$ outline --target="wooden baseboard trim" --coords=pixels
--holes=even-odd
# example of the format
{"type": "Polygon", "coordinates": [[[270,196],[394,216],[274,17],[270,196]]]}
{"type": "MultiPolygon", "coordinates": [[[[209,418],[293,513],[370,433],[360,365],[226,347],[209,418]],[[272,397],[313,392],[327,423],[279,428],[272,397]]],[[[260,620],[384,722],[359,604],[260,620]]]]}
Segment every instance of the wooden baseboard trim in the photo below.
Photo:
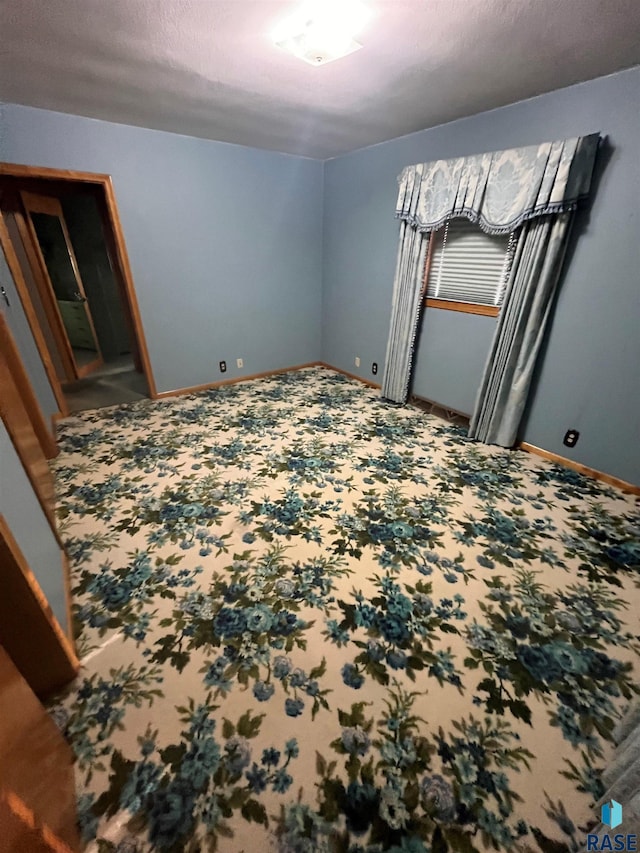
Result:
{"type": "Polygon", "coordinates": [[[191,394],[226,386],[233,385],[258,379],[296,371],[311,367],[324,366],[321,362],[311,362],[300,365],[263,372],[231,379],[223,380],[211,383],[162,392],[157,392],[153,399],[163,399],[191,394]]]}
{"type": "Polygon", "coordinates": [[[71,574],[71,570],[68,556],[63,547],[61,551],[63,579],[64,583],[65,600],[67,621],[67,628],[66,635],[69,641],[72,650],[77,656],[77,651],[75,645],[73,622],[73,616],[72,603],[73,605],[71,574]]]}
{"type": "Polygon", "coordinates": [[[519,449],[541,457],[558,464],[572,469],[580,473],[593,478],[620,489],[624,492],[640,496],[640,487],[618,478],[574,461],[570,459],[530,444],[526,442],[521,442],[518,446],[519,449]]]}
{"type": "Polygon", "coordinates": [[[318,362],[317,365],[341,374],[347,377],[360,382],[374,389],[380,389],[381,385],[372,381],[336,367],[328,363],[322,362],[318,362]]]}

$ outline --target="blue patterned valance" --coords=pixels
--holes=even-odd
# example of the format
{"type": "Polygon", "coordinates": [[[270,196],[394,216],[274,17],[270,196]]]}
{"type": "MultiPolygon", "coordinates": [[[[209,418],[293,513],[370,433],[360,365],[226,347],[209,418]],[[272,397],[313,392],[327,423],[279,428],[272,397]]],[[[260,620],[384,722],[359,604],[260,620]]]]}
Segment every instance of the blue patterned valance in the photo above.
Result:
{"type": "Polygon", "coordinates": [[[525,221],[538,216],[576,209],[577,201],[588,194],[599,137],[597,134],[501,151],[407,166],[399,177],[399,192],[395,215],[424,232],[436,230],[449,218],[463,216],[477,223],[486,232],[495,234],[508,233],[525,221]]]}

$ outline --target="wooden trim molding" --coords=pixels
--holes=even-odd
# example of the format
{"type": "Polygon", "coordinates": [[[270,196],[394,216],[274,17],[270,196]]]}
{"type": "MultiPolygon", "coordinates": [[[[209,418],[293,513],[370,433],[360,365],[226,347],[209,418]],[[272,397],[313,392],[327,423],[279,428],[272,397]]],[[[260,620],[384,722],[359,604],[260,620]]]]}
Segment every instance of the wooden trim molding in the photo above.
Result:
{"type": "Polygon", "coordinates": [[[157,392],[156,399],[163,399],[190,394],[258,379],[314,367],[322,367],[341,374],[376,389],[381,388],[379,384],[346,371],[321,361],[316,361],[298,365],[254,374],[236,378],[163,392],[157,392]]]}
{"type": "Polygon", "coordinates": [[[575,461],[552,452],[548,451],[526,442],[522,442],[518,445],[518,449],[541,457],[558,464],[572,469],[580,473],[593,478],[620,489],[627,493],[640,496],[640,486],[638,486],[575,461]]]}
{"type": "Polygon", "coordinates": [[[336,367],[328,363],[322,362],[316,362],[317,365],[341,374],[364,384],[372,388],[377,389],[381,388],[380,384],[344,370],[336,367]]]}
{"type": "Polygon", "coordinates": [[[46,458],[51,459],[58,455],[59,449],[55,440],[49,428],[36,396],[35,392],[27,374],[18,350],[5,318],[1,315],[0,324],[0,348],[19,391],[28,416],[46,458]]]}
{"type": "Polygon", "coordinates": [[[17,378],[10,367],[16,359],[11,357],[11,348],[13,341],[4,314],[0,313],[0,416],[37,498],[54,534],[57,532],[54,512],[55,502],[55,488],[50,468],[24,399],[22,390],[17,383],[17,378]]]}
{"type": "Polygon", "coordinates": [[[15,220],[25,252],[27,256],[39,294],[40,301],[43,307],[47,318],[47,322],[55,341],[57,351],[62,362],[66,380],[71,381],[77,378],[77,370],[71,346],[54,293],[53,287],[31,218],[27,209],[25,216],[20,212],[14,212],[15,220]]]}
{"type": "Polygon", "coordinates": [[[46,167],[42,167],[2,162],[0,165],[0,175],[4,175],[15,177],[32,179],[65,180],[97,184],[104,184],[105,181],[110,179],[109,175],[97,173],[91,173],[46,167]]]}
{"type": "Polygon", "coordinates": [[[69,412],[66,401],[34,308],[29,295],[29,290],[23,275],[19,260],[16,254],[5,222],[2,214],[0,211],[0,243],[17,290],[28,322],[60,412],[62,416],[67,416],[69,412]]]}
{"type": "MultiPolygon", "coordinates": [[[[63,215],[60,203],[55,197],[48,197],[42,194],[25,191],[19,191],[25,208],[29,213],[34,212],[62,218],[63,215]]],[[[78,265],[74,265],[74,272],[75,274],[78,265]]]]}
{"type": "Polygon", "coordinates": [[[281,374],[298,371],[307,368],[318,366],[327,366],[320,362],[311,362],[295,366],[268,371],[231,379],[223,380],[196,386],[187,387],[169,391],[161,392],[156,392],[155,399],[163,399],[196,393],[217,388],[281,374]]]}
{"type": "Polygon", "coordinates": [[[68,556],[64,548],[61,548],[62,569],[65,597],[67,624],[67,637],[72,648],[75,652],[75,639],[74,634],[73,611],[72,607],[73,603],[71,576],[71,570],[68,556]]]}
{"type": "Polygon", "coordinates": [[[26,191],[19,191],[22,200],[33,248],[39,258],[47,293],[47,298],[60,320],[60,330],[73,363],[74,374],[79,378],[89,374],[103,364],[101,348],[75,253],[60,200],[54,197],[26,191]],[[65,324],[60,312],[53,283],[33,217],[33,213],[43,213],[58,220],[75,280],[77,293],[81,294],[86,318],[95,344],[96,356],[93,361],[81,367],[76,361],[75,354],[69,340],[65,324]]]}
{"type": "Polygon", "coordinates": [[[492,306],[447,300],[428,298],[426,300],[426,306],[432,308],[448,310],[472,314],[497,317],[501,309],[497,306],[492,306]]]}

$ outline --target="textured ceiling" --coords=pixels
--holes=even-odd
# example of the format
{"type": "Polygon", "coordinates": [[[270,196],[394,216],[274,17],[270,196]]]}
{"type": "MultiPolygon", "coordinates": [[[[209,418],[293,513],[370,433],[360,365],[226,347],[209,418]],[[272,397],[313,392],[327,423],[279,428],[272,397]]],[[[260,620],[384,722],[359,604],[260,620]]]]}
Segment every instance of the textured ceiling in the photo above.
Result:
{"type": "Polygon", "coordinates": [[[635,65],[640,63],[640,0],[366,0],[373,15],[360,36],[364,49],[326,66],[312,67],[272,46],[269,35],[275,24],[297,5],[295,1],[249,0],[0,0],[0,100],[319,158],[328,157],[635,65]]]}

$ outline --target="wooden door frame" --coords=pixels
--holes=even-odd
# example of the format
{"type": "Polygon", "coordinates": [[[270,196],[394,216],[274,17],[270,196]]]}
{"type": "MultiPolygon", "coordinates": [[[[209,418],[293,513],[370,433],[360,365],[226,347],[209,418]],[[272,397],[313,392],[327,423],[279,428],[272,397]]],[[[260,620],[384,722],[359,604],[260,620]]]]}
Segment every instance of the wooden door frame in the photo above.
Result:
{"type": "MultiPolygon", "coordinates": [[[[70,381],[77,377],[77,371],[66,332],[64,330],[61,316],[52,293],[49,279],[37,238],[33,232],[28,212],[14,211],[15,223],[29,263],[44,312],[59,355],[66,378],[70,381]]],[[[20,292],[21,299],[24,305],[24,295],[20,292]]],[[[30,303],[31,295],[27,293],[30,303]]]]}
{"type": "MultiPolygon", "coordinates": [[[[21,189],[19,193],[25,213],[23,242],[30,240],[37,256],[41,273],[40,281],[43,286],[40,295],[60,352],[64,351],[72,361],[72,379],[82,378],[103,364],[102,353],[73,247],[60,201],[56,198],[21,189]],[[58,218],[79,292],[83,298],[88,322],[95,342],[97,357],[90,363],[81,368],[78,364],[58,304],[55,291],[32,216],[33,213],[43,213],[58,218]]],[[[22,229],[22,217],[18,217],[18,229],[22,229]]]]}
{"type": "Polygon", "coordinates": [[[8,267],[18,291],[37,348],[59,409],[59,416],[66,417],[70,412],[47,344],[29,294],[28,286],[24,278],[21,265],[16,253],[3,216],[0,211],[0,244],[4,252],[8,267]]]}
{"type": "MultiPolygon", "coordinates": [[[[135,343],[142,371],[146,379],[150,398],[158,399],[157,388],[153,374],[128,255],[111,176],[100,174],[0,162],[0,176],[48,181],[76,182],[93,185],[102,191],[110,234],[105,235],[110,256],[116,267],[116,279],[122,285],[121,293],[126,301],[133,328],[135,343]]],[[[27,287],[3,217],[0,214],[0,242],[18,290],[38,348],[62,415],[68,414],[68,407],[35,311],[31,305],[27,287]]]]}
{"type": "MultiPolygon", "coordinates": [[[[21,398],[46,458],[51,459],[58,455],[59,449],[44,416],[12,335],[4,316],[0,314],[0,358],[6,359],[9,368],[21,393],[21,398]]],[[[0,412],[3,407],[0,400],[0,412]]]]}
{"type": "Polygon", "coordinates": [[[0,313],[0,417],[7,430],[37,498],[53,532],[57,536],[55,513],[55,493],[53,479],[49,467],[43,463],[50,457],[48,451],[52,449],[50,445],[44,444],[41,435],[44,425],[39,421],[44,419],[32,386],[28,379],[15,342],[4,315],[0,313]],[[37,442],[37,446],[31,444],[30,439],[14,419],[20,407],[24,408],[25,416],[29,422],[37,442]],[[27,448],[33,453],[30,457],[27,448]]]}

